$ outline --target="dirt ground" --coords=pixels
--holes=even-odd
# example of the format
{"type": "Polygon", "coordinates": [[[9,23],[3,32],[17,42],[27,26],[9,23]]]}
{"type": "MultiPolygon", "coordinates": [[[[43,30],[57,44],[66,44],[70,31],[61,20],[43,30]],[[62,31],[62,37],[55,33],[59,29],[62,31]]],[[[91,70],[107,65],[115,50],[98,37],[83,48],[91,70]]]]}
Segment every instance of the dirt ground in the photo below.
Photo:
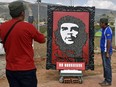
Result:
{"type": "MultiPolygon", "coordinates": [[[[99,54],[95,54],[94,56],[95,66],[95,70],[93,71],[89,70],[87,71],[83,71],[84,77],[83,75],[84,83],[82,84],[78,84],[79,83],[71,84],[59,83],[59,71],[55,70],[47,70],[45,69],[46,59],[44,58],[35,58],[35,61],[37,69],[38,86],[39,87],[77,87],[77,84],[79,86],[78,87],[101,87],[98,84],[98,82],[103,80],[102,75],[103,71],[102,70],[102,64],[101,57],[100,55],[102,54],[97,53],[99,54]],[[94,84],[91,84],[92,83],[94,84]]],[[[114,73],[116,77],[116,74],[116,52],[114,52],[112,56],[112,67],[113,75],[114,73]]],[[[0,80],[0,87],[8,87],[8,83],[5,77],[1,79],[0,80]]],[[[116,87],[116,84],[115,81],[111,87],[116,87]]]]}
{"type": "MultiPolygon", "coordinates": [[[[99,53],[95,53],[94,58],[95,70],[93,71],[89,70],[85,71],[83,71],[83,76],[84,74],[83,79],[84,80],[83,84],[76,83],[74,84],[70,84],[60,83],[59,80],[59,71],[55,70],[47,70],[45,69],[46,63],[46,43],[42,45],[43,44],[35,45],[38,43],[35,43],[34,46],[34,50],[35,62],[37,69],[38,86],[39,87],[78,87],[76,86],[81,87],[101,87],[98,83],[103,80],[102,73],[103,73],[102,66],[101,54],[98,52],[99,53]]],[[[116,75],[116,52],[114,52],[112,56],[112,65],[113,77],[113,81],[112,86],[109,87],[116,87],[116,77],[115,79],[116,75]]],[[[8,84],[6,77],[5,78],[5,73],[2,74],[4,74],[2,78],[0,78],[0,87],[9,87],[8,84]]],[[[5,56],[0,56],[0,61],[1,65],[0,66],[1,67],[2,64],[2,68],[5,68],[5,56]]],[[[3,73],[4,71],[5,70],[0,68],[0,72],[2,70],[3,70],[3,73]]],[[[115,48],[116,50],[116,47],[115,48]]],[[[98,49],[99,51],[99,48],[98,49]]]]}

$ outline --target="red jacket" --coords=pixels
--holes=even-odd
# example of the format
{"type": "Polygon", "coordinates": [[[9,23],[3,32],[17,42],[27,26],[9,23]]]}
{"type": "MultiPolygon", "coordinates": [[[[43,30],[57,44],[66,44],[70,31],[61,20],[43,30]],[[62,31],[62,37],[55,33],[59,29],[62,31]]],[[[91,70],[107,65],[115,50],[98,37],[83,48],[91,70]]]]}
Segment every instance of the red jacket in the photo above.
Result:
{"type": "MultiPolygon", "coordinates": [[[[28,70],[35,69],[34,61],[33,59],[34,53],[32,45],[33,40],[39,42],[39,43],[43,43],[45,42],[45,38],[43,34],[39,33],[37,29],[31,24],[26,22],[20,21],[22,22],[17,23],[13,29],[10,33],[8,37],[4,46],[4,47],[6,50],[6,69],[14,71],[21,70],[28,70]]],[[[13,19],[11,20],[10,20],[4,23],[0,26],[0,36],[2,40],[3,40],[6,34],[10,28],[17,20],[18,19],[13,19]]]]}

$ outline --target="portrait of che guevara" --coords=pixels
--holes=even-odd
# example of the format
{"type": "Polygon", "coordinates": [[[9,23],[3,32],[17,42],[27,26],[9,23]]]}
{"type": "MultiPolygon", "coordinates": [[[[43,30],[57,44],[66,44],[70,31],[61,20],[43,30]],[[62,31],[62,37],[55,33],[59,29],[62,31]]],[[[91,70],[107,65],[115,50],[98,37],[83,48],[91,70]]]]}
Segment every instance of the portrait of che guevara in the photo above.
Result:
{"type": "MultiPolygon", "coordinates": [[[[63,57],[75,58],[81,56],[82,58],[83,51],[83,47],[85,44],[87,40],[87,33],[85,31],[85,25],[81,19],[71,16],[67,15],[68,16],[64,16],[59,19],[57,24],[58,28],[58,29],[55,30],[57,31],[54,31],[55,38],[55,42],[58,47],[60,51],[60,55],[58,51],[57,53],[57,48],[55,54],[53,55],[56,55],[58,57],[62,56],[63,57]]],[[[69,60],[70,62],[70,59],[69,60]]]]}
{"type": "Polygon", "coordinates": [[[59,62],[84,62],[85,64],[86,69],[90,69],[93,70],[94,68],[94,21],[95,11],[95,7],[82,7],[78,6],[74,7],[60,6],[48,6],[48,22],[47,39],[47,59],[46,68],[49,69],[56,69],[58,61],[59,62]]]}

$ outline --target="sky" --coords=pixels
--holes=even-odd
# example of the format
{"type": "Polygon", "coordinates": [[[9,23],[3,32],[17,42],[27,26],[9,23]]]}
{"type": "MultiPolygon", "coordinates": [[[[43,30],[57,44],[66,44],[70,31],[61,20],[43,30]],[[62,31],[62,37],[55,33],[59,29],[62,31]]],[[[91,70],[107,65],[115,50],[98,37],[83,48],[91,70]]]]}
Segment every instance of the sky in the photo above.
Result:
{"type": "MultiPolygon", "coordinates": [[[[59,4],[69,6],[95,6],[96,8],[107,9],[116,10],[116,0],[41,0],[41,2],[46,3],[59,4]]],[[[10,2],[15,0],[0,0],[0,2],[10,2]]],[[[26,1],[34,3],[38,0],[23,0],[26,1]]]]}

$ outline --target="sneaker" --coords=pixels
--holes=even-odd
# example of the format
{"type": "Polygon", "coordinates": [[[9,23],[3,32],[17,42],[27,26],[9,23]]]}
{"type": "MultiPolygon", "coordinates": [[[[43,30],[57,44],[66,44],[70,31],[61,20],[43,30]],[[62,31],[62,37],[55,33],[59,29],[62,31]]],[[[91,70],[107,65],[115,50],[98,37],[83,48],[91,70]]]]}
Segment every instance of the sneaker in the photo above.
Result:
{"type": "Polygon", "coordinates": [[[101,82],[98,84],[102,84],[106,82],[105,80],[101,82]]]}
{"type": "Polygon", "coordinates": [[[104,81],[99,83],[101,86],[110,86],[112,84],[107,82],[108,81],[104,81]]]}

